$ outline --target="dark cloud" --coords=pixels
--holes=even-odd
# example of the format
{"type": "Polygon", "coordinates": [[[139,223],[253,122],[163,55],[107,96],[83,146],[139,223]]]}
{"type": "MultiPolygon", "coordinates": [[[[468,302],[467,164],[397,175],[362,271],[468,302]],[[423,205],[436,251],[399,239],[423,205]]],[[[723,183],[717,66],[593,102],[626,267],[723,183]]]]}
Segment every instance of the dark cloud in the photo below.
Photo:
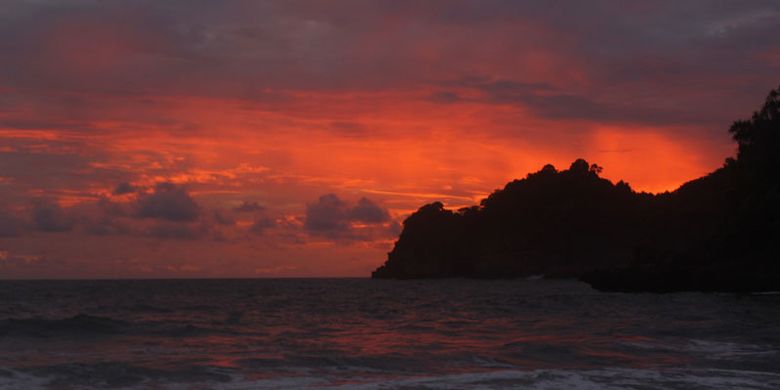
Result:
{"type": "Polygon", "coordinates": [[[117,219],[113,218],[108,215],[98,216],[98,219],[89,219],[83,222],[83,229],[87,234],[100,236],[113,235],[123,235],[134,234],[134,230],[131,226],[117,219]]]}
{"type": "Polygon", "coordinates": [[[221,209],[209,209],[209,214],[191,198],[184,187],[168,183],[157,184],[151,193],[141,193],[137,200],[130,202],[116,202],[107,197],[94,201],[83,202],[64,210],[60,209],[56,214],[66,215],[73,228],[77,227],[86,234],[96,236],[113,236],[148,237],[166,240],[185,240],[202,238],[211,233],[218,233],[217,226],[225,228],[234,226],[236,222],[232,214],[221,209]],[[208,214],[210,218],[199,218],[208,214]]]}
{"type": "Polygon", "coordinates": [[[189,195],[184,187],[171,183],[158,183],[152,192],[139,195],[137,216],[141,218],[150,218],[159,219],[177,222],[190,222],[196,220],[200,213],[200,208],[193,198],[189,195]]]}
{"type": "Polygon", "coordinates": [[[304,227],[308,232],[327,234],[333,232],[341,232],[349,230],[349,209],[348,205],[334,194],[327,194],[320,197],[317,202],[307,205],[306,212],[306,217],[304,227]]]}
{"type": "Polygon", "coordinates": [[[402,231],[403,226],[402,225],[402,224],[396,221],[392,221],[388,226],[388,232],[391,237],[398,237],[402,231]]]}
{"type": "Polygon", "coordinates": [[[101,198],[93,204],[97,208],[93,213],[111,218],[118,217],[125,217],[131,215],[132,211],[128,210],[128,203],[121,203],[112,201],[107,198],[101,198]]]}
{"type": "Polygon", "coordinates": [[[67,212],[57,204],[48,200],[38,200],[34,202],[31,212],[33,223],[36,229],[45,232],[68,232],[74,227],[75,223],[74,217],[67,212]]]}
{"type": "Polygon", "coordinates": [[[250,227],[249,231],[256,234],[262,234],[267,230],[272,228],[276,226],[276,222],[273,218],[267,217],[262,217],[255,220],[250,227]]]}
{"type": "Polygon", "coordinates": [[[460,102],[465,100],[455,92],[451,91],[440,91],[434,93],[429,96],[429,100],[436,103],[440,103],[447,104],[460,102]]]}
{"type": "Polygon", "coordinates": [[[546,83],[528,83],[509,80],[491,80],[487,77],[466,77],[459,81],[442,83],[443,87],[454,86],[473,92],[467,98],[454,91],[439,91],[428,97],[431,102],[446,104],[462,102],[474,102],[488,104],[515,105],[522,109],[528,110],[538,117],[561,120],[572,119],[583,119],[604,122],[639,122],[651,124],[703,124],[708,119],[712,117],[678,107],[674,109],[667,107],[649,105],[632,99],[621,101],[598,101],[586,96],[563,90],[546,83]]]}
{"type": "Polygon", "coordinates": [[[388,211],[367,198],[362,198],[353,205],[341,199],[336,194],[327,194],[320,197],[316,202],[307,205],[304,226],[305,230],[311,234],[336,239],[370,239],[375,238],[375,228],[381,226],[391,220],[388,211]],[[365,225],[360,227],[354,227],[355,223],[365,225]]]}
{"type": "Polygon", "coordinates": [[[358,200],[356,205],[349,210],[348,216],[350,220],[373,224],[386,222],[390,220],[390,216],[387,210],[367,198],[363,197],[358,200]]]}
{"type": "Polygon", "coordinates": [[[220,209],[216,209],[213,214],[215,222],[220,225],[229,226],[235,225],[236,221],[234,217],[225,211],[220,209]]]}
{"type": "Polygon", "coordinates": [[[262,206],[257,203],[259,202],[254,202],[244,201],[242,204],[234,208],[234,211],[242,213],[258,212],[262,212],[266,209],[262,206]]]}
{"type": "Polygon", "coordinates": [[[122,195],[134,193],[137,191],[137,187],[132,184],[128,182],[122,182],[117,185],[113,191],[114,196],[115,195],[122,195]]]}
{"type": "Polygon", "coordinates": [[[242,204],[234,208],[233,211],[243,214],[253,214],[254,219],[248,229],[250,233],[259,234],[263,234],[269,229],[276,227],[276,220],[272,217],[268,215],[268,209],[255,201],[244,201],[242,204]]]}
{"type": "MultiPolygon", "coordinates": [[[[101,180],[115,173],[102,168],[91,166],[89,162],[102,161],[105,156],[102,152],[95,152],[86,148],[81,144],[75,141],[42,140],[35,137],[33,132],[28,138],[22,132],[20,137],[8,138],[4,137],[0,138],[0,175],[13,179],[13,185],[0,185],[0,196],[6,205],[11,204],[19,205],[29,201],[29,190],[44,190],[47,196],[55,197],[50,191],[62,188],[63,184],[76,188],[86,188],[97,179],[101,180]],[[6,147],[11,150],[5,152],[6,147]]],[[[3,114],[0,108],[0,117],[3,114]]]]}
{"type": "Polygon", "coordinates": [[[21,219],[9,212],[3,211],[5,210],[0,210],[0,237],[11,237],[18,236],[22,229],[22,223],[21,219]]]}

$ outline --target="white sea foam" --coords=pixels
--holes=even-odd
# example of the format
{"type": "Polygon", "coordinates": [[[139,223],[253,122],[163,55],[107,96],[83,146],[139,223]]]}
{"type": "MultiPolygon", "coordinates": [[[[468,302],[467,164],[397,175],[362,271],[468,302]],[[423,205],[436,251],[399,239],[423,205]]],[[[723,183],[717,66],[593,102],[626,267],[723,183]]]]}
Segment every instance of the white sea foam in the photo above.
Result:
{"type": "Polygon", "coordinates": [[[595,390],[648,389],[734,389],[775,390],[780,388],[780,373],[730,370],[684,370],[616,369],[580,370],[537,370],[529,371],[511,370],[431,376],[410,377],[378,380],[364,379],[357,379],[352,383],[340,384],[321,377],[293,377],[254,381],[244,381],[214,386],[214,388],[229,390],[243,389],[322,388],[348,390],[412,388],[439,389],[497,389],[516,388],[546,390],[561,389],[595,390]]]}
{"type": "Polygon", "coordinates": [[[41,389],[45,389],[51,378],[34,376],[13,370],[2,369],[0,372],[0,390],[5,390],[28,389],[32,390],[41,389]]]}
{"type": "Polygon", "coordinates": [[[728,342],[723,342],[704,340],[694,340],[687,345],[687,349],[699,353],[704,353],[713,358],[726,359],[738,357],[771,355],[776,354],[779,352],[770,346],[728,342]]]}
{"type": "Polygon", "coordinates": [[[762,345],[732,342],[692,339],[683,343],[665,342],[658,340],[653,340],[652,342],[632,341],[627,341],[623,342],[624,345],[649,350],[660,350],[693,353],[700,356],[705,356],[709,359],[724,359],[745,358],[767,356],[780,354],[780,350],[771,345],[762,345]]]}

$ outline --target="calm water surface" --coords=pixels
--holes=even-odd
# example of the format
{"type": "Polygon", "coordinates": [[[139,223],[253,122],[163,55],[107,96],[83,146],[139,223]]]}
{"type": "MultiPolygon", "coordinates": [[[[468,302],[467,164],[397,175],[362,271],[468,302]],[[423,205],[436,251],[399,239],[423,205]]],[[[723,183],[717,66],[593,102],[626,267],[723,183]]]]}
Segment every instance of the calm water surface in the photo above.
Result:
{"type": "Polygon", "coordinates": [[[33,388],[70,389],[101,388],[203,389],[306,388],[361,388],[716,389],[780,389],[780,295],[687,294],[610,294],[597,292],[583,284],[569,281],[479,280],[391,281],[361,279],[240,280],[0,282],[0,389],[33,388]]]}

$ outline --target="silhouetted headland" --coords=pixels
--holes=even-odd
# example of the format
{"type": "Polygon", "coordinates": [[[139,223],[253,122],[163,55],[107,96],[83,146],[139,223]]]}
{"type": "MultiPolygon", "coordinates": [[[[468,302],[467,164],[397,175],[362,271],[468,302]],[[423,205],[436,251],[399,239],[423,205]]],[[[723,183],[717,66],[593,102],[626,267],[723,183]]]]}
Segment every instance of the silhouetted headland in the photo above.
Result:
{"type": "Polygon", "coordinates": [[[728,131],[738,146],[737,157],[726,159],[724,166],[705,176],[684,184],[675,191],[658,194],[638,193],[622,180],[616,184],[598,176],[602,168],[580,158],[564,171],[549,165],[492,193],[478,205],[453,211],[445,209],[440,201],[425,205],[404,221],[403,230],[386,262],[372,273],[373,278],[431,278],[464,277],[488,278],[544,276],[578,278],[601,290],[622,291],[780,291],[780,92],[779,88],[770,93],[761,109],[749,119],[735,122],[728,131]]]}

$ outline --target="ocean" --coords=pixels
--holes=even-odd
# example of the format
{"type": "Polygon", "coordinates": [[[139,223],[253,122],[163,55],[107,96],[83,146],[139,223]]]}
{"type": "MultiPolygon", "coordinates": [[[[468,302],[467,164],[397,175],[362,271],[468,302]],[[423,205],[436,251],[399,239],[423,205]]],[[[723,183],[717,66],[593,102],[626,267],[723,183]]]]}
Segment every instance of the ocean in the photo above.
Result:
{"type": "Polygon", "coordinates": [[[650,294],[600,293],[576,281],[544,280],[430,280],[402,281],[359,279],[251,279],[242,280],[30,281],[0,281],[0,389],[246,389],[309,388],[350,389],[492,389],[515,388],[544,389],[780,389],[780,295],[704,294],[700,293],[650,294]]]}

